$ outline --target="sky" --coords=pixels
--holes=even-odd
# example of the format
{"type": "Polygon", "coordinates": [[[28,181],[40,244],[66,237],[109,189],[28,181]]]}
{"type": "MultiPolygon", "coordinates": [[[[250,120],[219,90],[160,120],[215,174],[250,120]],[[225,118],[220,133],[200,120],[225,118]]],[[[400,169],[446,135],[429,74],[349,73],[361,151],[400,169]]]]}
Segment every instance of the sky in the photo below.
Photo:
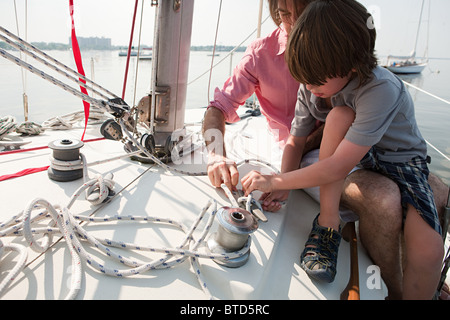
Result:
{"type": "MultiPolygon", "coordinates": [[[[15,6],[19,23],[19,35],[25,39],[25,3],[28,3],[27,38],[29,42],[39,41],[68,43],[70,32],[69,0],[0,0],[0,25],[8,30],[17,34],[15,6]]],[[[359,0],[373,13],[377,32],[377,54],[382,55],[392,54],[407,55],[413,50],[422,0],[359,0]]],[[[128,45],[135,2],[131,0],[74,0],[75,9],[75,23],[77,35],[83,37],[102,37],[111,38],[113,45],[128,45]]],[[[426,0],[422,20],[422,25],[417,53],[420,57],[425,51],[427,41],[428,40],[429,57],[450,58],[450,23],[446,16],[450,10],[450,0],[426,0]],[[431,9],[429,10],[429,1],[431,1],[431,9]],[[429,25],[429,38],[427,36],[429,25]]],[[[236,46],[256,29],[257,25],[260,0],[222,0],[217,44],[236,46]]],[[[221,0],[195,0],[191,45],[211,45],[214,41],[218,14],[221,0]]],[[[142,2],[144,2],[141,43],[149,45],[153,44],[154,10],[150,5],[150,0],[140,0],[138,10],[133,44],[137,45],[138,41],[142,2]]],[[[271,32],[275,27],[270,18],[263,24],[262,31],[263,36],[271,32]]],[[[263,11],[263,19],[268,16],[267,0],[264,0],[263,11]]],[[[255,36],[243,44],[247,45],[255,36]]]]}

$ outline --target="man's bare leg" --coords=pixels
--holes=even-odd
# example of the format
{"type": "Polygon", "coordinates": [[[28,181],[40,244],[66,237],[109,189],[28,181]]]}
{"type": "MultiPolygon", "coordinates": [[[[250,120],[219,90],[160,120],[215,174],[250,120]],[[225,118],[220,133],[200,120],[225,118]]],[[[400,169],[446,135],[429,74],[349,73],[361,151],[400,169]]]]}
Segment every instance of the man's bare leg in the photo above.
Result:
{"type": "Polygon", "coordinates": [[[407,214],[404,225],[404,231],[406,260],[404,268],[403,287],[403,299],[410,299],[431,300],[436,292],[440,277],[444,247],[440,234],[430,227],[413,206],[408,204],[407,214]]]}
{"type": "Polygon", "coordinates": [[[433,174],[430,174],[429,177],[428,181],[433,191],[435,201],[438,212],[440,218],[441,225],[442,227],[444,213],[447,202],[449,191],[449,186],[443,183],[443,181],[438,177],[433,174]]]}
{"type": "Polygon", "coordinates": [[[400,237],[402,229],[402,209],[399,189],[395,182],[388,178],[380,174],[366,170],[357,170],[347,177],[344,187],[344,191],[342,195],[342,203],[348,208],[354,211],[359,217],[359,229],[360,239],[373,261],[380,269],[382,277],[388,289],[388,299],[402,299],[402,280],[403,276],[401,264],[400,243],[400,237]]]}
{"type": "MultiPolygon", "coordinates": [[[[443,228],[443,221],[445,210],[445,208],[449,194],[449,186],[443,183],[441,179],[431,173],[428,180],[433,191],[434,197],[438,212],[440,217],[441,225],[443,228]]],[[[450,291],[448,285],[444,284],[444,286],[441,292],[441,296],[438,298],[445,300],[450,300],[450,291]]],[[[447,232],[449,230],[443,230],[443,232],[447,232]]]]}
{"type": "MultiPolygon", "coordinates": [[[[342,197],[342,203],[359,215],[360,219],[359,229],[361,241],[376,265],[380,267],[381,273],[388,290],[388,299],[399,299],[403,298],[402,292],[403,280],[400,239],[402,232],[403,210],[400,204],[400,195],[398,187],[392,180],[377,173],[364,170],[358,170],[350,175],[346,180],[342,197]]],[[[450,188],[434,175],[430,173],[429,182],[434,194],[435,200],[439,214],[442,218],[450,188]]]]}

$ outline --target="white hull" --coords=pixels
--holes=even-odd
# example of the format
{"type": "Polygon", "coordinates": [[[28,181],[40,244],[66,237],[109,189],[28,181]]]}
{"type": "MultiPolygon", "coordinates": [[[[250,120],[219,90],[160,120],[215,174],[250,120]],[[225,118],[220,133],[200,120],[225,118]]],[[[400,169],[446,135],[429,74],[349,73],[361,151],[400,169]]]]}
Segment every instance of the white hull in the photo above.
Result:
{"type": "Polygon", "coordinates": [[[421,64],[405,66],[387,66],[386,68],[390,70],[392,72],[398,74],[418,74],[422,72],[427,65],[427,63],[423,63],[421,64]]]}
{"type": "Polygon", "coordinates": [[[142,60],[152,60],[152,56],[151,54],[149,55],[139,55],[139,59],[142,60]]]}

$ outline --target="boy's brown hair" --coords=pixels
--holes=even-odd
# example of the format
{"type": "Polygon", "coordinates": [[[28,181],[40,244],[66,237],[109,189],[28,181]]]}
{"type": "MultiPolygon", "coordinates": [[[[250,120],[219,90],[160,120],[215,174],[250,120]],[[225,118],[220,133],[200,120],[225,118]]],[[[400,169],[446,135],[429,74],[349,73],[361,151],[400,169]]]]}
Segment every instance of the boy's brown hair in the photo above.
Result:
{"type": "MultiPolygon", "coordinates": [[[[279,14],[278,7],[278,2],[282,1],[286,4],[286,0],[273,0],[268,0],[269,7],[269,11],[272,19],[277,26],[280,26],[282,22],[279,14]]],[[[292,0],[295,6],[295,8],[296,12],[293,12],[294,16],[299,17],[302,13],[303,9],[310,3],[315,0],[292,0]]]]}
{"type": "Polygon", "coordinates": [[[363,5],[354,0],[314,0],[305,10],[294,26],[289,38],[285,56],[292,76],[301,83],[320,86],[325,83],[327,78],[345,77],[354,70],[361,86],[370,77],[373,69],[378,63],[374,52],[376,35],[375,29],[371,23],[371,16],[363,5]]]}

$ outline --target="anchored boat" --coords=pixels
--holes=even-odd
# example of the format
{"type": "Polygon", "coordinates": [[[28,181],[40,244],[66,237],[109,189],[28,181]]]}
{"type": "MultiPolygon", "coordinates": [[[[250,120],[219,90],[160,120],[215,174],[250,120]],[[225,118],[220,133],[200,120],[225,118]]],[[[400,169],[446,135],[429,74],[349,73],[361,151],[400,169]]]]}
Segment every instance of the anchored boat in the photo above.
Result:
{"type": "Polygon", "coordinates": [[[391,55],[387,57],[387,63],[385,67],[392,72],[398,74],[420,74],[425,68],[428,64],[428,59],[420,59],[420,60],[416,58],[416,51],[418,43],[419,34],[421,27],[422,18],[425,1],[426,0],[422,0],[420,15],[419,19],[414,48],[409,56],[397,56],[391,55]]]}

